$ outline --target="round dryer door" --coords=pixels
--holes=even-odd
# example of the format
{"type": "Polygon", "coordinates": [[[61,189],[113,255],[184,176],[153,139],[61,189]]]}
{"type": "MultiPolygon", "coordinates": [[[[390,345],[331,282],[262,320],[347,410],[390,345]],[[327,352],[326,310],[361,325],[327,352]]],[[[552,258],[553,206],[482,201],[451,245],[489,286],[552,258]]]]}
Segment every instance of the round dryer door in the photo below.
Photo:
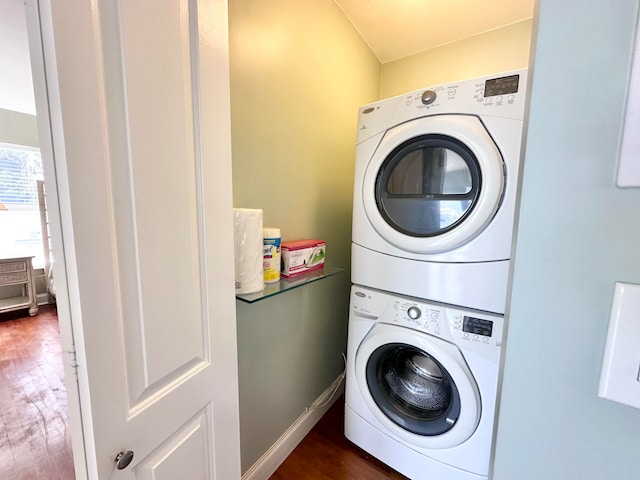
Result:
{"type": "Polygon", "coordinates": [[[442,115],[421,118],[403,124],[388,131],[373,155],[366,169],[363,187],[363,198],[366,214],[373,227],[387,241],[400,249],[417,253],[439,253],[455,249],[473,238],[487,226],[498,209],[504,188],[504,162],[499,150],[478,117],[461,115],[442,115]]]}
{"type": "Polygon", "coordinates": [[[480,418],[480,400],[477,386],[459,350],[453,345],[428,335],[391,325],[380,324],[375,327],[365,339],[356,353],[356,381],[365,401],[381,423],[394,435],[414,445],[429,448],[449,448],[462,443],[474,433],[480,418]]]}

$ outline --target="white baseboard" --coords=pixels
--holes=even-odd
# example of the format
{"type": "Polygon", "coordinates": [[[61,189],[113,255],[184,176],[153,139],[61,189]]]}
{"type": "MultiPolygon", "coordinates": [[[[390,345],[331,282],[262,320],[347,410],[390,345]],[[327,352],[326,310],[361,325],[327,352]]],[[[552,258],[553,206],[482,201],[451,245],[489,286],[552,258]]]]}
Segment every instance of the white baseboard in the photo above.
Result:
{"type": "Polygon", "coordinates": [[[344,390],[344,374],[341,374],[316,400],[255,463],[242,477],[242,480],[266,480],[272,475],[329,409],[344,390]]]}

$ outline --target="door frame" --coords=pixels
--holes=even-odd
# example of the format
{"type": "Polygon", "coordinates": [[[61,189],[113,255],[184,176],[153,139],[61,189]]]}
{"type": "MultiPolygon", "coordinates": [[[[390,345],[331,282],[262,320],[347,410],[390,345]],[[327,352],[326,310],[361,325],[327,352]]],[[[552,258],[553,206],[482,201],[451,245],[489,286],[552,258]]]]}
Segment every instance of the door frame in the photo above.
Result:
{"type": "Polygon", "coordinates": [[[63,224],[67,232],[71,227],[68,194],[66,183],[67,167],[63,149],[54,152],[54,129],[60,130],[62,126],[59,114],[60,98],[54,93],[58,90],[48,88],[48,83],[56,80],[54,71],[48,71],[45,59],[45,50],[51,49],[51,44],[44,39],[51,39],[53,34],[50,28],[41,21],[41,8],[46,7],[44,3],[37,0],[26,0],[25,6],[28,40],[36,109],[37,113],[36,118],[47,196],[47,213],[55,260],[56,303],[64,372],[64,382],[67,394],[69,427],[76,480],[88,480],[88,470],[84,426],[85,419],[82,413],[80,388],[76,360],[76,338],[81,342],[83,337],[74,334],[75,328],[81,328],[81,325],[74,325],[70,287],[78,289],[77,283],[73,285],[69,275],[73,262],[72,252],[68,257],[63,232],[63,224]]]}

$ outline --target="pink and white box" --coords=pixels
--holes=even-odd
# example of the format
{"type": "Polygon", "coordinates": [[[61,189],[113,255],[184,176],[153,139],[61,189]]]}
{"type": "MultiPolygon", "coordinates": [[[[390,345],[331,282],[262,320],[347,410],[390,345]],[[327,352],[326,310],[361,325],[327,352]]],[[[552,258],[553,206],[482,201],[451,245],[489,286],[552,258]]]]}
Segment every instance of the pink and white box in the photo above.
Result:
{"type": "Polygon", "coordinates": [[[326,241],[315,239],[303,239],[305,240],[286,241],[281,243],[281,255],[282,263],[281,276],[288,278],[324,268],[326,252],[326,241]]]}

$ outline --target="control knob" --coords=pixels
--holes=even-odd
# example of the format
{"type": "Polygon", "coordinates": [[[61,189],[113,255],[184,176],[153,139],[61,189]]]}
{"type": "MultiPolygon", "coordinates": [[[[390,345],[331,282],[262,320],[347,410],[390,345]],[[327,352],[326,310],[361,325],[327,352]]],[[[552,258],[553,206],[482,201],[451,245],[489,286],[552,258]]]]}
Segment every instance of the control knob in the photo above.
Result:
{"type": "Polygon", "coordinates": [[[414,320],[418,319],[421,315],[421,312],[419,308],[415,306],[412,306],[408,308],[407,313],[410,318],[414,320]]]}
{"type": "Polygon", "coordinates": [[[426,105],[430,105],[431,104],[436,100],[436,96],[437,96],[435,91],[431,89],[430,89],[423,91],[421,98],[422,103],[426,105]]]}

